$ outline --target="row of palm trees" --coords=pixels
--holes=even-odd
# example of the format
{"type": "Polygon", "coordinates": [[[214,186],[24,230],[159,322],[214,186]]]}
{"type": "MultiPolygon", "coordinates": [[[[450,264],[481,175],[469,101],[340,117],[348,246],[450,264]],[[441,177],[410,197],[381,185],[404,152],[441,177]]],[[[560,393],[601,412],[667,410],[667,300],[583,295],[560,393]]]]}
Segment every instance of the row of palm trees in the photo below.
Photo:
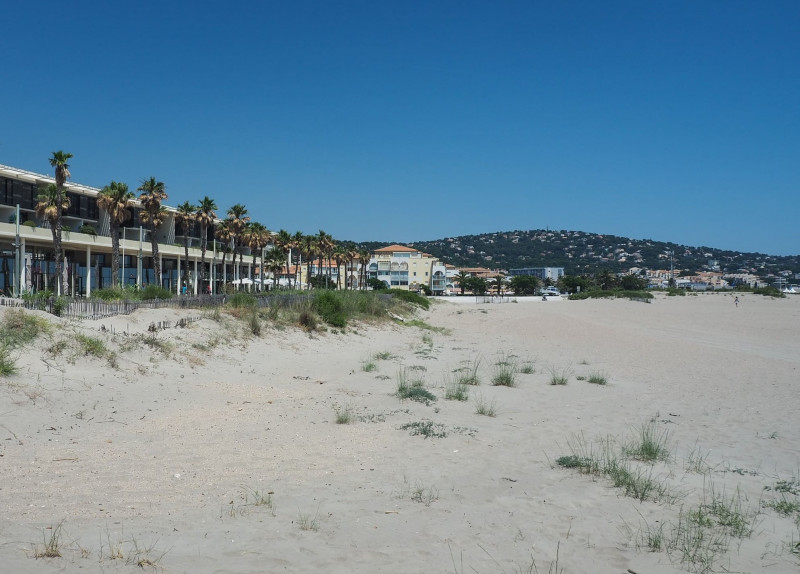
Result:
{"type": "MultiPolygon", "coordinates": [[[[185,285],[189,284],[189,231],[196,222],[199,226],[201,245],[200,278],[204,281],[208,279],[206,264],[209,230],[213,228],[213,236],[221,242],[222,270],[226,270],[226,257],[231,252],[235,275],[241,277],[244,248],[249,247],[252,255],[252,268],[256,269],[256,258],[268,245],[273,247],[265,254],[260,275],[263,289],[264,271],[272,272],[274,286],[284,269],[291,285],[298,286],[298,274],[302,263],[306,264],[306,277],[310,279],[313,262],[318,260],[317,277],[324,278],[325,283],[332,286],[332,263],[336,262],[336,269],[350,269],[348,276],[352,276],[355,263],[361,261],[358,283],[362,288],[366,287],[370,251],[353,243],[337,242],[322,229],[315,235],[306,235],[298,231],[292,234],[283,229],[273,234],[260,222],[251,221],[246,206],[238,203],[229,208],[225,219],[219,220],[216,213],[219,208],[214,199],[205,196],[195,204],[187,201],[177,207],[176,217],[183,230],[184,264],[182,277],[185,285]]],[[[103,187],[97,199],[98,205],[109,214],[112,246],[112,287],[117,287],[119,282],[119,238],[122,225],[131,217],[134,202],[137,198],[140,205],[139,218],[150,233],[155,284],[161,285],[161,273],[157,232],[166,220],[167,210],[163,203],[168,197],[165,184],[153,177],[140,182],[138,199],[125,183],[113,181],[103,187]]],[[[64,183],[70,176],[69,161],[74,155],[62,151],[52,152],[50,162],[55,170],[55,183],[41,189],[37,199],[36,214],[49,222],[52,231],[59,292],[66,293],[68,287],[63,269],[64,254],[61,237],[63,212],[70,207],[68,195],[64,192],[64,183]]],[[[337,273],[335,287],[341,288],[341,274],[337,273]]]]}

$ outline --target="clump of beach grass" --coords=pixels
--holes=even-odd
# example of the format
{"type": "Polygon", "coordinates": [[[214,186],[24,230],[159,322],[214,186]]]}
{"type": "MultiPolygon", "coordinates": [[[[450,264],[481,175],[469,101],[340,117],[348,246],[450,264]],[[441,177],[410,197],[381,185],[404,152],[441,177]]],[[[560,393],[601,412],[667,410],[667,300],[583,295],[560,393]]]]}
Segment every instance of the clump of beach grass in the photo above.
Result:
{"type": "Polygon", "coordinates": [[[569,379],[572,374],[572,370],[568,367],[560,368],[555,366],[551,366],[547,368],[549,375],[549,384],[559,386],[567,385],[569,379]]]}
{"type": "Polygon", "coordinates": [[[32,552],[35,559],[44,558],[58,558],[62,556],[62,533],[63,521],[55,526],[52,525],[42,531],[43,542],[40,544],[34,544],[32,552]]]}
{"type": "Polygon", "coordinates": [[[453,380],[446,376],[445,383],[445,399],[450,400],[464,401],[468,400],[469,394],[469,385],[463,384],[457,380],[453,380]]]}
{"type": "Polygon", "coordinates": [[[637,435],[633,440],[623,447],[624,453],[628,456],[644,462],[669,461],[671,457],[670,447],[671,435],[668,429],[662,428],[660,430],[655,420],[650,420],[639,427],[637,435]]]}
{"type": "Polygon", "coordinates": [[[31,342],[42,334],[49,334],[52,330],[52,325],[46,320],[33,314],[29,313],[22,309],[8,309],[5,312],[0,323],[0,346],[9,349],[14,349],[19,348],[31,342]]]}
{"type": "Polygon", "coordinates": [[[410,435],[415,436],[422,436],[425,438],[445,438],[447,435],[444,424],[439,423],[435,423],[429,420],[425,420],[421,421],[418,421],[406,423],[400,426],[400,430],[408,430],[410,435]]]}
{"type": "Polygon", "coordinates": [[[351,424],[354,420],[353,407],[350,403],[343,405],[334,405],[335,420],[336,424],[351,424]]]}
{"type": "Polygon", "coordinates": [[[480,358],[465,360],[463,365],[455,370],[456,375],[456,379],[459,384],[475,386],[480,385],[480,378],[478,374],[478,370],[481,362],[480,358]]]}
{"type": "Polygon", "coordinates": [[[514,356],[506,354],[501,354],[496,362],[494,366],[494,372],[491,381],[493,386],[501,386],[512,387],[516,386],[516,378],[519,371],[517,360],[514,356]]]}
{"type": "Polygon", "coordinates": [[[305,513],[299,512],[298,515],[297,523],[300,529],[304,531],[313,531],[315,532],[319,530],[319,511],[318,509],[314,516],[305,513]]]}
{"type": "Polygon", "coordinates": [[[475,406],[475,412],[480,415],[491,417],[495,417],[497,413],[496,408],[496,400],[492,399],[491,401],[485,398],[482,394],[476,395],[474,400],[475,406]]]}
{"type": "Polygon", "coordinates": [[[398,373],[397,378],[396,391],[395,393],[401,400],[408,399],[429,405],[433,402],[438,398],[425,388],[425,379],[416,371],[417,375],[413,378],[410,377],[409,369],[401,369],[398,373]]]}
{"type": "Polygon", "coordinates": [[[588,382],[593,384],[602,385],[607,385],[608,381],[607,376],[604,372],[600,371],[594,371],[590,373],[588,378],[588,382]]]}

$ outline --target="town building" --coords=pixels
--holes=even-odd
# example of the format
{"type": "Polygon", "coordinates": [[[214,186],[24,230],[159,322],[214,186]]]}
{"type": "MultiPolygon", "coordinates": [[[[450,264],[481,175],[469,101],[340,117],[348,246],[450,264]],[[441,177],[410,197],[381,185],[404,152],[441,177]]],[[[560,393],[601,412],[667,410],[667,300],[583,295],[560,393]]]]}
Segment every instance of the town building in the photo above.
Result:
{"type": "Polygon", "coordinates": [[[386,247],[375,250],[368,266],[368,277],[383,281],[387,287],[415,291],[420,290],[423,286],[427,286],[435,296],[446,293],[446,268],[445,264],[429,254],[424,253],[414,248],[400,245],[391,245],[386,247]]]}
{"type": "MultiPolygon", "coordinates": [[[[0,164],[0,288],[5,295],[44,290],[56,290],[52,232],[47,221],[36,215],[37,196],[44,187],[55,182],[53,177],[0,164]]],[[[68,181],[63,187],[70,203],[62,218],[62,243],[65,254],[64,271],[69,285],[68,294],[76,296],[90,296],[92,290],[111,286],[111,230],[109,214],[97,205],[100,189],[68,181]]],[[[206,292],[208,285],[216,293],[227,282],[242,282],[251,275],[253,259],[248,248],[242,248],[243,264],[240,270],[229,255],[224,266],[219,243],[214,241],[212,228],[208,232],[208,248],[205,259],[210,272],[202,279],[199,225],[195,224],[184,230],[178,221],[176,209],[166,206],[165,222],[156,230],[162,274],[161,286],[177,293],[181,291],[184,260],[183,237],[189,243],[189,284],[186,291],[194,294],[206,292]]],[[[150,234],[139,218],[140,206],[138,201],[132,201],[130,217],[120,226],[120,284],[143,286],[154,282],[150,234]]]]}
{"type": "Polygon", "coordinates": [[[511,277],[516,276],[533,276],[543,280],[549,279],[553,282],[555,282],[561,277],[565,275],[565,269],[562,267],[533,267],[531,268],[523,268],[509,269],[509,274],[511,277]]]}

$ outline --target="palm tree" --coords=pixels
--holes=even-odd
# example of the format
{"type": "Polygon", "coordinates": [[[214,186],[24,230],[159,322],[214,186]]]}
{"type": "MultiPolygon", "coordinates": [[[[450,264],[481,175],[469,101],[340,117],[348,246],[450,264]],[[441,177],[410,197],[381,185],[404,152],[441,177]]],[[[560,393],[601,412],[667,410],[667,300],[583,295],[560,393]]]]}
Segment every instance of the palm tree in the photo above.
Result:
{"type": "Polygon", "coordinates": [[[311,235],[304,235],[300,247],[301,253],[306,262],[306,272],[307,288],[311,288],[311,269],[313,262],[313,260],[317,252],[317,244],[316,237],[311,235]]]}
{"type": "MultiPolygon", "coordinates": [[[[48,222],[53,236],[54,246],[57,240],[56,236],[57,230],[58,212],[57,205],[60,196],[62,211],[69,208],[70,202],[68,197],[60,195],[55,184],[50,184],[39,190],[35,212],[37,216],[48,222]]],[[[56,275],[57,281],[60,288],[60,275],[56,275]]]]}
{"type": "Polygon", "coordinates": [[[201,245],[201,272],[203,279],[207,278],[205,267],[205,256],[207,248],[208,234],[208,228],[214,225],[216,217],[215,211],[218,207],[214,200],[206,196],[198,203],[195,216],[200,225],[201,245]]]}
{"type": "Polygon", "coordinates": [[[456,281],[459,285],[462,297],[464,295],[465,289],[465,284],[470,277],[468,273],[460,269],[458,273],[455,277],[456,281]]]}
{"type": "MultiPolygon", "coordinates": [[[[333,250],[332,255],[337,267],[337,289],[341,289],[341,280],[343,274],[346,280],[346,264],[349,260],[349,251],[346,246],[340,244],[336,244],[333,250]],[[342,266],[345,266],[344,272],[342,272],[342,266]]],[[[345,290],[346,288],[346,281],[345,282],[345,290]]]]}
{"type": "Polygon", "coordinates": [[[363,279],[360,280],[360,286],[362,290],[365,290],[367,286],[368,272],[369,272],[368,267],[371,257],[371,252],[367,248],[363,247],[358,249],[358,256],[361,262],[361,275],[363,275],[363,279]]]}
{"type": "Polygon", "coordinates": [[[247,216],[247,210],[245,206],[237,203],[230,208],[227,213],[231,232],[234,244],[234,249],[233,254],[235,270],[235,274],[241,281],[241,269],[243,253],[241,248],[242,244],[242,237],[245,229],[251,217],[247,216]],[[236,256],[237,252],[240,254],[238,268],[236,265],[236,256]]]}
{"type": "MultiPolygon", "coordinates": [[[[271,235],[270,231],[262,224],[258,222],[250,222],[246,229],[245,238],[248,246],[251,250],[252,260],[252,268],[256,269],[256,260],[257,256],[268,243],[271,235]]],[[[261,280],[261,290],[263,290],[263,278],[264,272],[262,259],[261,280]]]]}
{"type": "Polygon", "coordinates": [[[119,281],[119,243],[120,227],[130,215],[132,202],[134,198],[134,193],[128,189],[127,184],[113,181],[103,188],[97,198],[98,207],[105,210],[110,219],[110,228],[112,247],[112,288],[116,288],[119,281]]]}
{"type": "Polygon", "coordinates": [[[61,151],[52,152],[52,157],[49,159],[51,166],[55,168],[56,192],[55,204],[56,212],[54,239],[54,253],[58,290],[58,294],[62,294],[67,292],[68,286],[67,279],[62,272],[63,253],[62,244],[62,222],[64,207],[64,186],[66,182],[71,176],[68,162],[74,155],[61,151]]]}
{"type": "MultiPolygon", "coordinates": [[[[266,259],[262,264],[272,273],[273,279],[273,290],[278,282],[278,275],[284,267],[284,263],[283,254],[277,249],[273,248],[267,254],[266,259]]],[[[263,271],[262,276],[263,278],[263,271]]]]}
{"type": "Polygon", "coordinates": [[[183,281],[188,290],[189,278],[188,236],[191,224],[195,221],[197,207],[188,201],[185,201],[177,207],[177,213],[176,217],[183,229],[183,243],[185,255],[183,281]]]}
{"type": "Polygon", "coordinates": [[[326,275],[326,286],[330,276],[330,259],[333,253],[335,244],[331,235],[320,229],[317,238],[317,254],[319,258],[319,272],[318,274],[322,272],[323,263],[326,259],[328,262],[328,267],[326,275]]]}
{"type": "MultiPolygon", "coordinates": [[[[293,274],[294,287],[297,288],[298,277],[303,255],[302,252],[302,247],[304,236],[301,231],[296,231],[292,237],[291,248],[297,256],[297,262],[295,265],[295,270],[293,274]]],[[[290,258],[290,265],[291,263],[291,256],[290,258]]]]}
{"type": "Polygon", "coordinates": [[[504,285],[504,277],[501,275],[497,275],[494,280],[492,284],[492,285],[496,290],[499,297],[502,293],[502,289],[504,285]]]}
{"type": "Polygon", "coordinates": [[[222,242],[222,250],[223,254],[222,261],[222,276],[223,286],[227,280],[227,273],[225,261],[227,253],[230,249],[230,243],[233,236],[231,230],[229,220],[225,220],[216,226],[215,237],[222,242]]]}
{"type": "Polygon", "coordinates": [[[284,229],[280,229],[274,237],[273,242],[273,249],[283,255],[285,263],[287,278],[290,272],[290,262],[287,257],[290,250],[293,244],[293,239],[289,232],[284,229]]]}
{"type": "Polygon", "coordinates": [[[160,260],[156,232],[164,222],[167,212],[162,203],[168,197],[163,183],[152,177],[143,181],[137,191],[142,192],[139,198],[142,208],[139,214],[140,220],[149,228],[152,253],[155,284],[160,287],[162,283],[160,260]]]}

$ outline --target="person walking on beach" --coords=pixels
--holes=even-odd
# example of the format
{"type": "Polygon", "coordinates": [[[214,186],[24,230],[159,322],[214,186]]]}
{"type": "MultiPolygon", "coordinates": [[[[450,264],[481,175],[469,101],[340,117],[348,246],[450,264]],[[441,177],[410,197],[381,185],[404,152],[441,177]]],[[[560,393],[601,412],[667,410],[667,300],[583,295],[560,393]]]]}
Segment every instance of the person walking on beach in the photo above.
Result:
{"type": "Polygon", "coordinates": [[[736,296],[734,302],[736,307],[738,308],[739,301],[738,296],[736,296]]]}

